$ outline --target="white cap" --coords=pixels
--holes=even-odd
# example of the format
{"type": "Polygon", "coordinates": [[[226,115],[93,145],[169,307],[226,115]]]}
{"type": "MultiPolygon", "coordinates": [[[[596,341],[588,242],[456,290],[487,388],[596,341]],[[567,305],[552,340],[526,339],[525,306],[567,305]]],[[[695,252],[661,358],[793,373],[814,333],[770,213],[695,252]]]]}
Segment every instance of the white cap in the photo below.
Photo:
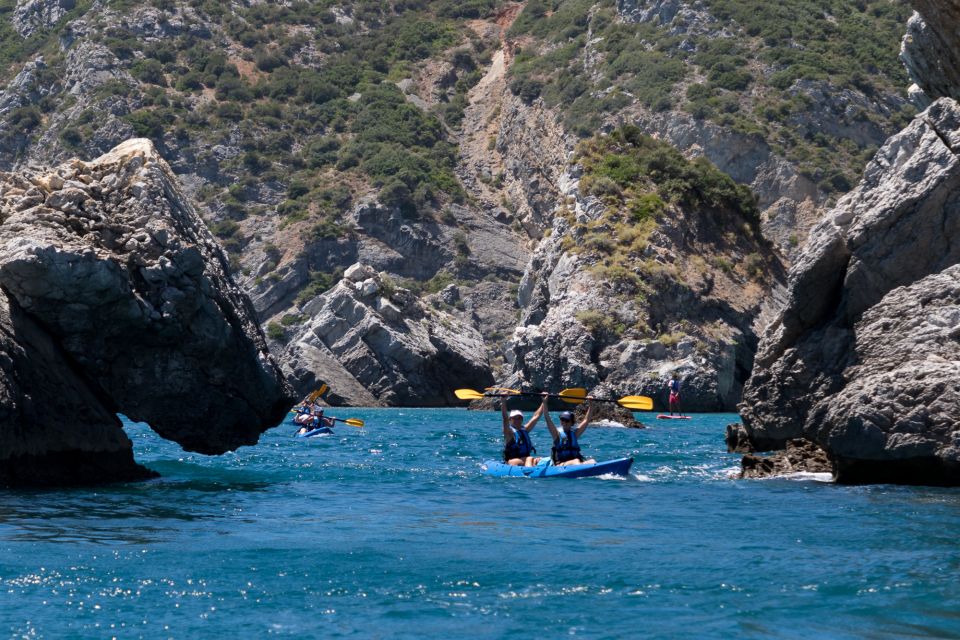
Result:
{"type": "Polygon", "coordinates": [[[523,413],[521,411],[517,410],[512,410],[509,414],[510,419],[511,418],[516,417],[523,417],[523,413]]]}

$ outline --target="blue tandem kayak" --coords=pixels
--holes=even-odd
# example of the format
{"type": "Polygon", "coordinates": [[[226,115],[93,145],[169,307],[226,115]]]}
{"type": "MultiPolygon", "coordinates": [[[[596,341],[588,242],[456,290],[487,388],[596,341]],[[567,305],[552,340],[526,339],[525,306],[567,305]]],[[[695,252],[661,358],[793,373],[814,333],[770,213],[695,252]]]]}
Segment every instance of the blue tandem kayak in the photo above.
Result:
{"type": "Polygon", "coordinates": [[[483,462],[482,469],[484,474],[497,477],[555,477],[576,478],[608,475],[627,476],[634,458],[622,458],[590,464],[559,466],[554,465],[547,459],[536,466],[531,467],[511,466],[499,461],[489,460],[483,462]]]}
{"type": "Polygon", "coordinates": [[[324,426],[313,429],[304,433],[295,433],[293,437],[300,438],[307,438],[315,436],[334,433],[332,429],[324,426]]]}

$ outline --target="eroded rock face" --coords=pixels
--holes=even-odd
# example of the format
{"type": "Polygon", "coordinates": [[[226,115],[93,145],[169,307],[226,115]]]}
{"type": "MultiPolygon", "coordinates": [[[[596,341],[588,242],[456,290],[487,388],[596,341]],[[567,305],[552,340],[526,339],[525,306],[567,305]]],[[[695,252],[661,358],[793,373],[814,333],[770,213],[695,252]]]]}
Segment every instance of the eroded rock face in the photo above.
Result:
{"type": "Polygon", "coordinates": [[[93,387],[66,364],[67,357],[46,331],[24,312],[17,303],[0,291],[0,455],[0,486],[75,484],[98,483],[105,479],[136,480],[155,475],[134,462],[131,443],[122,430],[119,419],[93,387]]]}
{"type": "Polygon", "coordinates": [[[812,233],[808,245],[790,275],[787,305],[763,336],[755,370],[745,390],[741,411],[749,438],[758,451],[781,448],[789,438],[804,437],[824,447],[836,463],[838,482],[900,482],[960,484],[960,432],[953,431],[960,420],[956,380],[960,369],[957,336],[960,332],[959,282],[960,243],[960,165],[955,150],[960,148],[960,105],[945,97],[918,116],[906,130],[890,139],[867,168],[863,180],[812,233]]]}
{"type": "Polygon", "coordinates": [[[957,37],[957,30],[960,25],[960,0],[912,0],[911,4],[917,11],[908,23],[908,29],[901,46],[901,59],[905,65],[911,78],[923,93],[920,103],[942,97],[960,98],[960,41],[957,37]]]}
{"type": "MultiPolygon", "coordinates": [[[[149,423],[156,432],[189,450],[213,454],[256,442],[261,431],[280,422],[293,400],[291,390],[268,354],[266,344],[247,299],[229,277],[224,255],[178,187],[175,177],[148,140],[134,138],[92,162],[73,161],[50,171],[31,170],[0,177],[0,284],[26,315],[44,329],[65,355],[58,367],[71,368],[91,383],[107,412],[122,412],[133,419],[149,423]]],[[[46,441],[36,432],[37,448],[46,441]]]]}
{"type": "Polygon", "coordinates": [[[13,26],[22,37],[28,38],[38,31],[53,26],[71,10],[76,6],[76,0],[19,0],[12,16],[13,26]]]}
{"type": "Polygon", "coordinates": [[[493,383],[482,337],[477,331],[443,310],[425,305],[406,290],[392,286],[366,266],[361,266],[347,270],[348,276],[330,290],[303,305],[302,312],[311,319],[300,328],[282,356],[283,366],[299,390],[306,394],[323,381],[330,385],[335,394],[331,398],[334,402],[355,405],[422,406],[442,406],[457,403],[452,391],[456,387],[482,388],[493,383]]]}

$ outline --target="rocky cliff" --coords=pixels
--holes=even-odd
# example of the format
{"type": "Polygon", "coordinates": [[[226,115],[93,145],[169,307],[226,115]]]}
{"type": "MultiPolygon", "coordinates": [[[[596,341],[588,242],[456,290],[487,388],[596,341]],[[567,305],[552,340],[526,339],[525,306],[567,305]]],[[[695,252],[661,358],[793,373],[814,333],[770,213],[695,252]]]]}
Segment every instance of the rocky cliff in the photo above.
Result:
{"type": "Polygon", "coordinates": [[[519,300],[522,316],[505,355],[511,372],[503,384],[509,387],[552,388],[584,386],[620,395],[638,393],[654,397],[660,407],[666,407],[666,382],[675,371],[684,379],[684,408],[694,411],[729,410],[735,406],[749,372],[756,343],[753,324],[759,313],[766,292],[783,277],[783,268],[775,251],[758,235],[754,196],[704,160],[690,161],[664,143],[643,136],[637,127],[626,127],[582,144],[560,180],[562,204],[553,213],[553,224],[537,248],[520,285],[519,300]],[[668,185],[687,185],[673,192],[668,185]]]}
{"type": "Polygon", "coordinates": [[[303,305],[302,314],[308,321],[297,329],[283,355],[284,366],[299,390],[306,394],[322,380],[332,387],[330,401],[358,405],[415,406],[443,406],[457,402],[451,390],[460,387],[484,387],[493,384],[481,334],[447,310],[459,301],[456,285],[451,285],[439,294],[421,302],[410,291],[395,285],[386,274],[378,273],[367,265],[358,263],[346,271],[346,277],[330,290],[303,305]]]}
{"type": "MultiPolygon", "coordinates": [[[[507,342],[519,322],[517,287],[523,274],[539,268],[529,261],[544,234],[553,232],[555,213],[571,179],[567,164],[578,140],[629,122],[677,146],[690,157],[704,157],[758,193],[763,233],[790,255],[827,202],[845,189],[872,149],[901,124],[905,102],[893,49],[903,30],[903,6],[883,0],[833,4],[825,11],[794,0],[766,10],[768,3],[682,2],[565,3],[560,11],[542,2],[455,4],[445,0],[395,5],[240,2],[227,7],[208,0],[137,3],[22,0],[0,20],[0,80],[0,169],[53,165],[76,155],[93,158],[134,135],[149,137],[169,162],[188,195],[224,247],[237,281],[253,300],[259,321],[281,325],[303,315],[304,305],[337,284],[346,268],[358,261],[384,272],[420,298],[455,283],[463,308],[455,315],[480,333],[492,371],[506,373],[507,342]]],[[[667,346],[683,349],[667,361],[694,363],[706,356],[724,374],[690,387],[695,406],[724,406],[735,396],[752,351],[745,315],[755,314],[753,279],[749,296],[721,337],[667,346]],[[706,343],[726,346],[710,356],[701,354],[706,343]]],[[[660,335],[686,335],[675,313],[649,336],[637,336],[630,354],[660,335]]],[[[712,306],[680,290],[673,292],[699,312],[712,306]]],[[[706,265],[720,283],[728,283],[725,267],[706,265]]],[[[675,245],[682,266],[694,245],[675,245]]],[[[638,368],[660,371],[661,360],[645,360],[638,368]]],[[[620,286],[598,277],[600,288],[620,286]]]]}
{"type": "Polygon", "coordinates": [[[218,453],[257,441],[260,432],[280,421],[294,398],[270,355],[248,300],[230,278],[224,254],[180,190],[173,173],[148,140],[133,139],[91,162],[75,160],[50,170],[30,169],[0,176],[0,284],[5,294],[14,338],[20,325],[37,335],[26,345],[7,345],[14,363],[32,348],[45,355],[28,369],[42,368],[42,374],[16,367],[9,377],[10,420],[1,424],[5,437],[14,438],[18,445],[0,450],[8,461],[20,455],[87,456],[101,450],[127,462],[99,480],[129,477],[131,464],[129,445],[114,414],[118,412],[148,423],[161,435],[197,452],[218,453]],[[58,393],[52,382],[63,379],[66,397],[78,400],[77,407],[32,424],[31,418],[48,397],[58,393]],[[92,416],[90,423],[66,421],[79,435],[62,439],[46,422],[80,414],[92,416]],[[30,379],[48,383],[30,388],[30,379]]]}
{"type": "Polygon", "coordinates": [[[941,98],[884,145],[866,169],[863,180],[812,233],[808,245],[790,273],[788,303],[763,336],[754,373],[746,387],[741,412],[750,441],[761,450],[780,448],[791,438],[804,437],[822,446],[833,459],[838,482],[899,482],[945,484],[960,484],[960,451],[957,447],[957,333],[960,329],[957,295],[959,249],[954,239],[960,231],[960,160],[960,106],[951,98],[941,98]]]}

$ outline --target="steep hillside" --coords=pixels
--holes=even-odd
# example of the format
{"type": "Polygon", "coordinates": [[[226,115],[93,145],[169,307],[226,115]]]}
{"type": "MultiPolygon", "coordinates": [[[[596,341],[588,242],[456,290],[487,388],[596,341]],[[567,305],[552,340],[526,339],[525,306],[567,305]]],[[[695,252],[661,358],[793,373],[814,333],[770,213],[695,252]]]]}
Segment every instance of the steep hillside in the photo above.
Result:
{"type": "MultiPolygon", "coordinates": [[[[226,250],[277,351],[299,352],[296,343],[311,339],[311,302],[336,284],[350,264],[363,263],[483,337],[487,366],[504,376],[513,370],[510,341],[519,320],[528,325],[531,312],[519,280],[535,278],[544,234],[553,234],[576,181],[568,164],[579,140],[626,122],[677,146],[690,157],[703,156],[758,195],[762,230],[789,254],[835,192],[844,191],[869,154],[913,112],[904,99],[905,76],[896,62],[897,42],[905,27],[906,7],[894,2],[831,3],[827,12],[804,0],[780,3],[707,1],[503,3],[410,0],[402,3],[254,2],[87,0],[0,0],[0,159],[0,170],[99,155],[131,136],[148,136],[171,165],[226,250]],[[456,296],[434,296],[454,284],[456,296]]],[[[750,345],[749,326],[758,312],[753,289],[765,293],[777,279],[776,257],[762,246],[755,227],[703,227],[695,242],[669,244],[683,265],[693,264],[720,283],[729,279],[718,257],[761,255],[768,272],[742,281],[751,289],[735,323],[750,345]],[[696,259],[704,243],[725,244],[727,249],[696,259]]],[[[695,287],[668,322],[639,302],[637,318],[652,321],[641,335],[673,334],[676,321],[702,326],[703,294],[695,287]]],[[[616,247],[638,232],[629,221],[604,231],[616,247]]],[[[621,287],[589,259],[592,276],[603,287],[621,287]]],[[[380,385],[375,396],[401,397],[407,392],[380,385]]],[[[644,280],[641,263],[621,265],[644,280]]],[[[708,341],[711,349],[732,339],[727,334],[708,341]]],[[[690,212],[681,207],[667,219],[685,219],[690,212]]]]}

